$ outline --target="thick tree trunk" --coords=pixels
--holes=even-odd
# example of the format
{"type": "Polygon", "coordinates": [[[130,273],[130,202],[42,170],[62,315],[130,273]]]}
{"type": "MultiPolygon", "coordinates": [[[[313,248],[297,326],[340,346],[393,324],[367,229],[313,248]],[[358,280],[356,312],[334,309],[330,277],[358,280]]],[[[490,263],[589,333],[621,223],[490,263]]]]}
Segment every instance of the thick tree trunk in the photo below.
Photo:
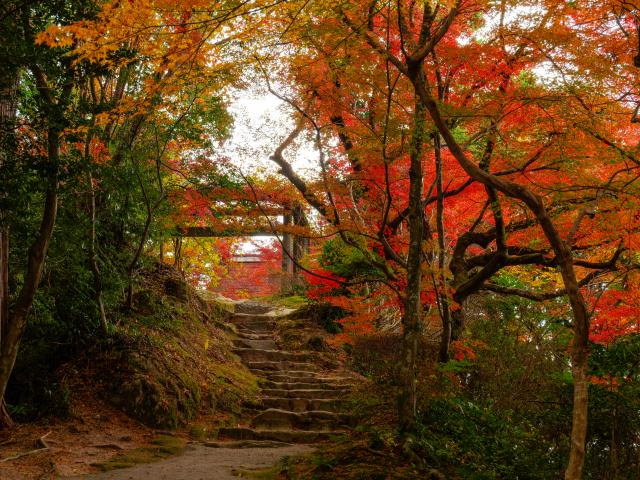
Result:
{"type": "MultiPolygon", "coordinates": [[[[20,341],[26,325],[28,313],[33,302],[41,277],[47,251],[57,216],[58,198],[58,189],[57,170],[52,166],[53,170],[49,176],[43,215],[38,233],[29,250],[27,268],[22,288],[8,319],[6,329],[3,333],[0,349],[0,399],[4,398],[5,391],[17,356],[20,341]]],[[[54,157],[54,165],[57,164],[58,150],[58,144],[57,133],[49,133],[57,138],[49,140],[49,154],[50,158],[54,157]]]]}
{"type": "Polygon", "coordinates": [[[459,340],[462,336],[465,327],[464,308],[461,301],[458,309],[452,311],[451,318],[452,327],[451,328],[451,335],[450,340],[452,341],[459,340]]]}
{"type": "Polygon", "coordinates": [[[1,339],[1,332],[4,331],[8,318],[9,310],[9,232],[7,227],[1,227],[0,232],[0,341],[1,339]]]}
{"type": "MultiPolygon", "coordinates": [[[[17,107],[17,87],[19,79],[19,71],[17,67],[12,65],[3,65],[0,77],[0,171],[9,158],[15,151],[15,123],[17,107]]],[[[0,351],[9,323],[9,305],[10,301],[9,280],[9,228],[7,224],[6,212],[0,211],[0,351]]],[[[13,426],[13,422],[7,409],[4,397],[0,395],[0,425],[7,427],[13,426]]]]}
{"type": "MultiPolygon", "coordinates": [[[[412,133],[409,178],[410,182],[409,193],[409,247],[407,261],[407,284],[404,307],[402,349],[400,363],[400,375],[401,389],[398,400],[398,407],[400,426],[401,431],[405,433],[415,432],[416,426],[416,401],[417,363],[421,330],[421,292],[422,274],[421,270],[422,256],[422,244],[424,232],[422,199],[423,187],[423,177],[422,160],[423,148],[426,135],[426,113],[424,104],[417,95],[415,99],[414,124],[414,129],[412,133]]],[[[421,68],[413,73],[420,78],[423,74],[421,68]]]]}
{"type": "Polygon", "coordinates": [[[569,460],[567,468],[565,472],[565,480],[578,480],[582,478],[582,472],[585,454],[585,449],[588,420],[588,380],[587,376],[588,366],[588,353],[586,349],[574,349],[572,356],[572,376],[574,385],[573,390],[572,430],[571,435],[571,447],[569,460]]]}

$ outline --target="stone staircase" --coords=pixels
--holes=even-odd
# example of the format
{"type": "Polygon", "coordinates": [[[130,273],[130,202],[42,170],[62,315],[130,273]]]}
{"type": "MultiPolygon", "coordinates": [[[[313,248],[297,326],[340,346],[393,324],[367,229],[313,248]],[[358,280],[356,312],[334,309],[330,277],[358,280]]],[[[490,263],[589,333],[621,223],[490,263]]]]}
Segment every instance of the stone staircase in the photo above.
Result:
{"type": "Polygon", "coordinates": [[[277,318],[267,313],[268,307],[258,309],[254,307],[249,313],[236,313],[231,320],[237,333],[234,351],[248,368],[260,379],[261,391],[261,404],[248,407],[245,413],[251,414],[252,418],[248,425],[220,429],[218,438],[229,440],[272,441],[291,443],[313,443],[326,440],[333,435],[345,432],[352,420],[349,416],[339,412],[340,403],[353,385],[353,379],[335,370],[323,370],[315,360],[320,354],[314,351],[286,351],[279,349],[274,339],[277,318]]]}

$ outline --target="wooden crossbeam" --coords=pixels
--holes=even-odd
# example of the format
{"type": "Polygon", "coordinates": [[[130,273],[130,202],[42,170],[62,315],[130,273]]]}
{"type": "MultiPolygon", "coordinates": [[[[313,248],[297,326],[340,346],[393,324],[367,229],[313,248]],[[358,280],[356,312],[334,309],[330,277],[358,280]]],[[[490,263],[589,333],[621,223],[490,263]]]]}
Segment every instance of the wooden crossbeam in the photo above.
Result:
{"type": "Polygon", "coordinates": [[[266,229],[262,230],[244,231],[236,229],[227,229],[221,230],[210,227],[197,227],[179,227],[177,230],[179,236],[186,237],[196,237],[200,238],[209,237],[229,237],[260,236],[271,236],[275,235],[274,232],[266,229]]]}
{"type": "Polygon", "coordinates": [[[254,217],[258,217],[266,215],[271,216],[279,216],[290,212],[290,209],[282,207],[264,207],[260,209],[257,208],[249,209],[238,207],[229,207],[231,208],[213,209],[215,214],[223,217],[228,216],[246,217],[250,216],[254,217]]]}

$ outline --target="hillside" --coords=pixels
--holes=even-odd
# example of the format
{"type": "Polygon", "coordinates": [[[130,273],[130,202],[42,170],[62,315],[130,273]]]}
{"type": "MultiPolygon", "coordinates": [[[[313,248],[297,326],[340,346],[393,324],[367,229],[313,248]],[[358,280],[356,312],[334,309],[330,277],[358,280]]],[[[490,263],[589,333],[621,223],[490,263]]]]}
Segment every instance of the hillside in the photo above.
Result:
{"type": "MultiPolygon", "coordinates": [[[[203,301],[172,269],[159,265],[152,271],[146,272],[136,293],[133,311],[121,311],[112,333],[57,367],[53,375],[65,394],[56,413],[38,417],[32,422],[18,425],[14,432],[6,431],[0,443],[0,457],[5,458],[43,446],[36,441],[45,434],[50,450],[0,464],[0,478],[20,478],[18,472],[26,478],[38,478],[42,475],[65,475],[93,470],[90,464],[99,464],[124,451],[153,447],[155,442],[172,454],[183,450],[187,437],[204,439],[215,434],[218,427],[234,423],[245,403],[254,401],[258,391],[257,380],[232,352],[234,348],[225,323],[230,314],[222,305],[203,301]]],[[[146,461],[167,455],[153,453],[146,461]]]]}

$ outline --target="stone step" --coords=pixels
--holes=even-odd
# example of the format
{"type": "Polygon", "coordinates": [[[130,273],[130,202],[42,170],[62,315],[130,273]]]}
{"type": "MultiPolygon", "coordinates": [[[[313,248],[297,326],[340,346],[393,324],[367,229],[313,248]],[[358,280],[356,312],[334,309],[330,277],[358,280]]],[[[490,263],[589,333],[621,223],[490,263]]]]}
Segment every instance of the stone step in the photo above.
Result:
{"type": "Polygon", "coordinates": [[[272,408],[294,412],[303,412],[316,410],[329,411],[336,411],[338,408],[341,401],[332,399],[317,399],[295,398],[266,398],[261,401],[264,408],[272,408]]]}
{"type": "Polygon", "coordinates": [[[264,313],[260,314],[261,313],[234,313],[231,317],[231,321],[255,320],[266,321],[275,321],[275,316],[264,313]]]}
{"type": "Polygon", "coordinates": [[[303,371],[310,372],[317,371],[318,367],[314,364],[307,362],[277,361],[246,361],[245,364],[252,372],[273,371],[281,371],[285,372],[296,371],[303,371]]]}
{"type": "Polygon", "coordinates": [[[246,301],[239,302],[235,304],[235,308],[234,310],[236,314],[264,314],[273,310],[273,306],[269,304],[256,301],[252,300],[244,300],[246,301]]]}
{"type": "Polygon", "coordinates": [[[232,449],[255,448],[279,448],[292,446],[294,444],[270,440],[239,440],[235,441],[208,441],[203,443],[204,447],[217,448],[228,448],[232,449]]]}
{"type": "Polygon", "coordinates": [[[271,332],[276,328],[276,324],[273,320],[269,321],[263,320],[239,320],[237,321],[232,321],[238,331],[245,331],[248,333],[256,332],[258,333],[271,332]]]}
{"type": "Polygon", "coordinates": [[[271,333],[248,333],[238,332],[236,336],[240,339],[257,340],[272,340],[273,338],[273,334],[271,333]]]}
{"type": "Polygon", "coordinates": [[[262,393],[264,397],[293,398],[318,399],[337,399],[342,398],[349,392],[345,390],[308,389],[288,390],[280,389],[263,389],[262,393]]]}
{"type": "Polygon", "coordinates": [[[265,350],[274,350],[278,347],[273,339],[233,339],[233,345],[238,348],[247,348],[265,350]]]}
{"type": "Polygon", "coordinates": [[[306,353],[292,352],[277,350],[266,350],[251,348],[236,348],[231,351],[240,357],[245,362],[262,362],[266,361],[275,362],[289,361],[289,362],[310,360],[310,355],[306,353]]]}
{"type": "Polygon", "coordinates": [[[239,338],[246,337],[251,337],[255,339],[266,339],[273,338],[273,331],[270,330],[266,331],[258,331],[243,327],[234,327],[234,328],[239,338]]]}
{"type": "Polygon", "coordinates": [[[276,321],[274,317],[268,316],[242,315],[237,315],[232,317],[226,320],[235,325],[263,324],[275,325],[276,321]]]}
{"type": "Polygon", "coordinates": [[[315,389],[336,390],[344,390],[353,387],[353,384],[333,383],[325,381],[311,382],[276,382],[268,380],[264,380],[260,383],[262,387],[272,389],[297,390],[315,389]]]}
{"type": "Polygon", "coordinates": [[[347,415],[326,411],[293,412],[279,409],[267,409],[254,417],[251,423],[251,427],[257,428],[274,429],[287,429],[320,431],[331,430],[349,425],[350,419],[347,415]]]}
{"type": "Polygon", "coordinates": [[[223,428],[219,430],[219,437],[228,439],[241,440],[269,440],[287,443],[296,443],[300,444],[311,443],[315,443],[328,440],[334,435],[341,432],[318,431],[288,430],[263,430],[239,427],[234,428],[223,428]]]}
{"type": "Polygon", "coordinates": [[[291,375],[292,372],[279,372],[275,373],[266,371],[260,375],[265,377],[269,380],[275,382],[293,383],[297,382],[314,383],[318,384],[327,383],[340,383],[347,384],[352,380],[345,377],[332,377],[320,376],[322,372],[299,372],[300,374],[291,375]]]}
{"type": "Polygon", "coordinates": [[[271,377],[287,377],[285,378],[297,379],[294,381],[307,381],[307,379],[312,379],[319,378],[318,376],[324,373],[320,371],[315,371],[303,370],[299,371],[291,370],[279,370],[257,369],[252,369],[252,372],[257,376],[272,379],[271,377]]]}

